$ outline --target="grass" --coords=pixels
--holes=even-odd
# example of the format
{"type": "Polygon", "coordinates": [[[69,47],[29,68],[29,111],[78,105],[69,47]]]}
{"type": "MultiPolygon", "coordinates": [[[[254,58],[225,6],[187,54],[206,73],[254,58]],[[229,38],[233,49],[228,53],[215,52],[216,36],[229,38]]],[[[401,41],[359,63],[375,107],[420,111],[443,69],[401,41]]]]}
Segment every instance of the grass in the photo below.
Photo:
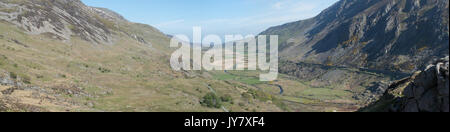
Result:
{"type": "Polygon", "coordinates": [[[311,89],[307,89],[300,93],[299,92],[299,96],[302,96],[315,99],[322,100],[327,100],[344,99],[350,99],[347,97],[350,97],[354,94],[349,92],[341,90],[336,90],[324,88],[309,88],[311,89]]]}
{"type": "Polygon", "coordinates": [[[294,97],[284,96],[282,97],[281,98],[281,99],[292,102],[304,104],[316,104],[320,103],[319,101],[305,98],[300,98],[294,97]]]}
{"type": "MultiPolygon", "coordinates": [[[[233,73],[229,72],[231,73],[220,72],[217,72],[213,73],[213,78],[218,80],[227,81],[235,81],[243,83],[249,85],[255,85],[265,83],[265,82],[260,81],[258,77],[256,76],[245,76],[241,75],[237,74],[237,75],[233,73]]],[[[245,75],[245,70],[244,72],[243,70],[241,74],[244,73],[245,75]]]]}

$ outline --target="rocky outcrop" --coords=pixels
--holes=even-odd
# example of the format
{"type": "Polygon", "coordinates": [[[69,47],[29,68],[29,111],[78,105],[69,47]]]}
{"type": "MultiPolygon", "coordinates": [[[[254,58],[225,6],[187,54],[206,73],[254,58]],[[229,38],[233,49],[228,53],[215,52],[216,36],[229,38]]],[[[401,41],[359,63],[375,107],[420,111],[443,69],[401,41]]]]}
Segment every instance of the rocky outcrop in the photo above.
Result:
{"type": "Polygon", "coordinates": [[[11,1],[0,2],[0,12],[0,20],[4,20],[14,24],[24,29],[28,34],[46,34],[52,37],[62,40],[70,40],[72,35],[78,35],[83,39],[88,41],[100,43],[108,43],[112,42],[111,31],[104,23],[106,23],[95,12],[91,7],[86,6],[78,0],[30,0],[28,1],[21,1],[9,2],[11,1]]]}
{"type": "Polygon", "coordinates": [[[384,82],[380,82],[376,81],[378,82],[372,82],[372,86],[369,86],[364,92],[356,94],[352,97],[356,99],[356,100],[360,100],[361,104],[368,104],[377,101],[385,93],[388,88],[389,84],[388,84],[384,82]]]}
{"type": "Polygon", "coordinates": [[[65,109],[65,111],[69,111],[75,109],[87,109],[86,104],[81,104],[77,102],[65,98],[61,95],[68,96],[87,97],[91,98],[95,98],[95,97],[85,92],[78,87],[68,84],[57,85],[50,88],[46,88],[23,83],[21,77],[16,75],[12,76],[11,77],[11,73],[0,69],[0,112],[34,112],[57,111],[61,111],[61,109],[65,109]]]}
{"type": "Polygon", "coordinates": [[[320,88],[325,87],[335,89],[342,89],[347,91],[353,93],[352,99],[356,101],[358,105],[366,105],[377,100],[382,96],[389,86],[388,82],[396,79],[403,78],[410,75],[408,74],[400,74],[392,75],[395,73],[387,73],[382,71],[378,71],[365,69],[352,68],[335,66],[329,66],[317,64],[301,63],[294,63],[286,61],[283,61],[279,64],[284,66],[279,68],[279,72],[285,74],[289,75],[308,83],[307,84],[312,87],[316,87],[320,88]]]}
{"type": "Polygon", "coordinates": [[[12,80],[9,74],[0,74],[0,85],[14,85],[15,83],[13,79],[12,80]]]}
{"type": "Polygon", "coordinates": [[[448,57],[437,60],[433,65],[429,65],[424,71],[417,72],[412,76],[392,84],[384,95],[381,99],[364,108],[361,109],[361,111],[379,111],[402,112],[449,112],[449,60],[448,56],[448,57]]]}
{"type": "Polygon", "coordinates": [[[439,61],[434,65],[428,66],[426,70],[419,74],[408,87],[404,90],[404,98],[400,100],[401,102],[399,105],[395,106],[391,109],[392,111],[411,112],[417,112],[421,111],[430,112],[449,112],[449,65],[448,57],[439,61]]]}

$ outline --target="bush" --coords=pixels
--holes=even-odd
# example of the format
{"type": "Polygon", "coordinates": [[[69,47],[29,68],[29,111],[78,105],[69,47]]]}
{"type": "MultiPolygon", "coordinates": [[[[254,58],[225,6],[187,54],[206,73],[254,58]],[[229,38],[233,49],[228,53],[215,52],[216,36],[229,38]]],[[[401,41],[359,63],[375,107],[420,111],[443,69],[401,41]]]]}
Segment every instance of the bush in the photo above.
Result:
{"type": "Polygon", "coordinates": [[[216,94],[212,93],[209,93],[204,96],[202,102],[200,103],[204,106],[212,108],[220,108],[222,106],[222,102],[221,100],[216,94]]]}
{"type": "Polygon", "coordinates": [[[17,74],[13,72],[10,72],[10,77],[13,79],[17,79],[17,74]]]}
{"type": "Polygon", "coordinates": [[[23,80],[22,81],[26,84],[31,84],[31,78],[28,76],[23,76],[22,78],[23,80]]]}
{"type": "Polygon", "coordinates": [[[39,74],[35,76],[37,77],[36,78],[40,79],[44,78],[44,76],[39,74]]]}
{"type": "Polygon", "coordinates": [[[224,102],[233,102],[232,96],[228,94],[227,94],[223,96],[222,95],[221,100],[224,102]]]}
{"type": "Polygon", "coordinates": [[[241,102],[237,104],[240,106],[243,107],[245,106],[245,104],[241,102]]]}
{"type": "Polygon", "coordinates": [[[112,71],[110,70],[105,68],[99,67],[98,70],[103,73],[108,73],[112,71]]]}

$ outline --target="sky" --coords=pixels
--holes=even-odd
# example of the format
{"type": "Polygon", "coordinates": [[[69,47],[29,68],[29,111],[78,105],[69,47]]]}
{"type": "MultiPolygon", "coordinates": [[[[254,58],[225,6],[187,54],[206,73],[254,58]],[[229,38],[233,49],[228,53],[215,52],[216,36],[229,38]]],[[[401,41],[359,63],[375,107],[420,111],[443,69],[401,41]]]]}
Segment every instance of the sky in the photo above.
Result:
{"type": "Polygon", "coordinates": [[[244,36],[251,35],[256,35],[268,28],[286,23],[310,18],[315,16],[339,0],[81,0],[87,5],[97,7],[102,7],[110,9],[120,14],[130,21],[147,24],[155,27],[167,34],[174,35],[183,34],[188,36],[192,36],[192,28],[199,25],[202,29],[202,36],[213,34],[223,37],[225,35],[235,35],[240,34],[244,36]]]}

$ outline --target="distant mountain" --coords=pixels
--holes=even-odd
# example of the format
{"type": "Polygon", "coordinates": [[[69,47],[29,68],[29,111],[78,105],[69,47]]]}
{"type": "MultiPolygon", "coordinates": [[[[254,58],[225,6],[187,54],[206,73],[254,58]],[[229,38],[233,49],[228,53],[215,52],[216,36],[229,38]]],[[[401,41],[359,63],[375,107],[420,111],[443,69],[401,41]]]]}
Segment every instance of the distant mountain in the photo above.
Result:
{"type": "Polygon", "coordinates": [[[310,19],[290,23],[270,28],[260,34],[269,35],[280,35],[280,55],[282,59],[297,62],[302,62],[320,64],[331,66],[341,66],[382,70],[391,71],[397,71],[410,73],[416,70],[423,69],[431,60],[443,57],[449,54],[449,0],[341,0],[315,17],[310,19]]]}

